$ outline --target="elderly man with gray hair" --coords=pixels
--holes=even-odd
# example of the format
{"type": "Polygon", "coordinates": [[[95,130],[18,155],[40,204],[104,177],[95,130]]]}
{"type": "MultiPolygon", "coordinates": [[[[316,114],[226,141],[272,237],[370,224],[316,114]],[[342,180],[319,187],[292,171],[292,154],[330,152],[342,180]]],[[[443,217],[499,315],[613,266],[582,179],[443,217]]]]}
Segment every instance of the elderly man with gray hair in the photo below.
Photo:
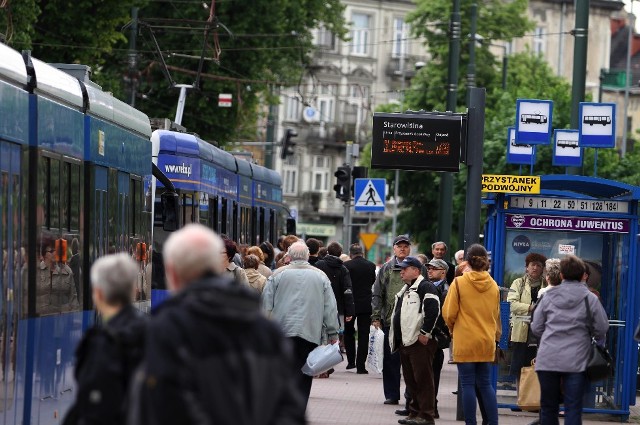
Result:
{"type": "Polygon", "coordinates": [[[145,318],[132,304],[139,269],[135,262],[125,253],[104,256],[95,261],[90,272],[93,302],[102,320],[85,334],[76,351],[77,360],[75,374],[78,389],[76,401],[62,422],[66,425],[79,423],[122,424],[125,420],[125,404],[128,385],[135,369],[141,360],[144,346],[145,318]]]}
{"type": "Polygon", "coordinates": [[[232,278],[225,275],[222,254],[225,249],[222,239],[207,227],[199,224],[190,224],[168,237],[163,252],[167,283],[173,295],[153,311],[147,334],[146,354],[133,394],[136,401],[129,415],[129,423],[151,425],[229,424],[252,425],[282,424],[291,425],[304,423],[304,406],[295,386],[297,375],[293,366],[291,346],[276,325],[264,317],[260,310],[259,295],[247,286],[234,284],[232,278]]]}
{"type": "Polygon", "coordinates": [[[329,279],[325,273],[308,263],[309,250],[305,242],[299,241],[292,244],[289,248],[287,254],[291,260],[290,264],[276,270],[268,280],[262,295],[262,306],[267,315],[280,324],[285,334],[293,342],[295,357],[295,366],[298,370],[298,387],[305,400],[305,407],[308,400],[312,384],[312,377],[304,374],[300,370],[305,363],[309,353],[321,343],[324,325],[330,344],[338,340],[338,314],[335,297],[329,279]]]}

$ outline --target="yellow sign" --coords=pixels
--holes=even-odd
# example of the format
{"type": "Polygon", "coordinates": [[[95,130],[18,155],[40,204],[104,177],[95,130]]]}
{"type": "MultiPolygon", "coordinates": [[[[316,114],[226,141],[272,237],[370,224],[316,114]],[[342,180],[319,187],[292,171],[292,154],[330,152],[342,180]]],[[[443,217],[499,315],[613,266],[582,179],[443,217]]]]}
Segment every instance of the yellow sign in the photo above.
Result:
{"type": "Polygon", "coordinates": [[[379,235],[376,233],[361,233],[359,234],[360,238],[364,244],[366,250],[369,250],[373,245],[377,239],[379,235]]]}
{"type": "Polygon", "coordinates": [[[515,193],[540,194],[540,176],[519,176],[482,174],[482,192],[515,193]]]}

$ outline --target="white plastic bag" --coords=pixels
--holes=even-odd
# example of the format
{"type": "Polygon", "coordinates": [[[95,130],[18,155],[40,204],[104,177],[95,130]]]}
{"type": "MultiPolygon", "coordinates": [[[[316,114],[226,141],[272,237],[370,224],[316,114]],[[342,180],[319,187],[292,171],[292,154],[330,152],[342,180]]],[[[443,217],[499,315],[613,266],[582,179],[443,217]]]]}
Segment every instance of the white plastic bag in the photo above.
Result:
{"type": "Polygon", "coordinates": [[[311,376],[315,376],[325,372],[333,367],[343,361],[343,357],[340,351],[339,342],[328,345],[320,345],[310,352],[305,363],[301,369],[304,374],[311,376]]]}
{"type": "Polygon", "coordinates": [[[368,370],[381,374],[383,369],[384,343],[384,333],[381,329],[371,326],[370,331],[369,344],[367,360],[368,370]]]}

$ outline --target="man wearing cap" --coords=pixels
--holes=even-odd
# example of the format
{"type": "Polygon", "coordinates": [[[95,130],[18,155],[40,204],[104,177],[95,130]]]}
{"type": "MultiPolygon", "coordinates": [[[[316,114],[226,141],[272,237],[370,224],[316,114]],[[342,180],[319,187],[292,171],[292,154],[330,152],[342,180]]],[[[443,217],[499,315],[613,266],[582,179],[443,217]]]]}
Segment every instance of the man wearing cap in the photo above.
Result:
{"type": "Polygon", "coordinates": [[[446,274],[446,279],[448,284],[452,283],[455,276],[455,268],[453,264],[449,262],[445,259],[448,249],[446,243],[442,241],[432,243],[432,250],[433,258],[442,260],[446,262],[448,267],[448,270],[446,274]]]}
{"type": "Polygon", "coordinates": [[[407,235],[400,235],[393,240],[393,248],[394,256],[380,268],[373,287],[372,302],[372,325],[383,330],[385,335],[383,363],[383,386],[385,398],[384,404],[398,405],[400,397],[400,357],[398,353],[391,353],[388,336],[391,323],[391,317],[395,300],[395,295],[405,286],[400,275],[401,269],[399,265],[409,254],[411,249],[410,240],[407,235]]]}
{"type": "Polygon", "coordinates": [[[416,257],[408,256],[398,265],[401,269],[400,273],[404,286],[396,295],[391,320],[390,339],[392,352],[399,351],[405,383],[411,399],[409,406],[409,416],[397,422],[412,425],[434,424],[435,408],[435,394],[433,370],[433,359],[438,346],[433,333],[440,314],[440,299],[436,287],[421,275],[422,264],[416,257]]]}
{"type": "MultiPolygon", "coordinates": [[[[436,323],[435,334],[438,345],[434,355],[433,364],[433,369],[434,389],[435,401],[434,418],[439,418],[437,406],[438,402],[437,398],[439,387],[440,376],[444,360],[444,348],[448,348],[450,341],[450,333],[440,313],[436,323]]],[[[449,267],[444,260],[434,258],[428,263],[427,268],[429,280],[433,283],[439,297],[440,305],[443,305],[449,286],[446,279],[447,272],[449,267]]]]}

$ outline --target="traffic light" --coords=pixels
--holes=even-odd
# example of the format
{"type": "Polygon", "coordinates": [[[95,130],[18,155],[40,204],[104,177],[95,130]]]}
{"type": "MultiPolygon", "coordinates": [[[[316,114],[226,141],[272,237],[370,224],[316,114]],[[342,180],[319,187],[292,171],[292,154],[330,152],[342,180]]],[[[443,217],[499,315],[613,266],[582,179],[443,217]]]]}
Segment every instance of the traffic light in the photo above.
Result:
{"type": "Polygon", "coordinates": [[[334,185],[334,189],[336,193],[336,198],[340,199],[346,202],[350,200],[350,186],[351,172],[350,167],[345,165],[346,166],[340,166],[334,174],[336,177],[336,185],[334,185]]]}
{"type": "Polygon", "coordinates": [[[351,185],[351,193],[355,195],[355,189],[354,187],[355,183],[355,179],[362,178],[367,178],[368,176],[368,167],[360,166],[354,166],[351,174],[352,178],[351,185]]]}
{"type": "Polygon", "coordinates": [[[283,161],[287,156],[295,154],[293,149],[296,144],[292,139],[298,135],[296,131],[292,129],[286,129],[285,133],[282,140],[281,151],[280,156],[283,161]]]}

